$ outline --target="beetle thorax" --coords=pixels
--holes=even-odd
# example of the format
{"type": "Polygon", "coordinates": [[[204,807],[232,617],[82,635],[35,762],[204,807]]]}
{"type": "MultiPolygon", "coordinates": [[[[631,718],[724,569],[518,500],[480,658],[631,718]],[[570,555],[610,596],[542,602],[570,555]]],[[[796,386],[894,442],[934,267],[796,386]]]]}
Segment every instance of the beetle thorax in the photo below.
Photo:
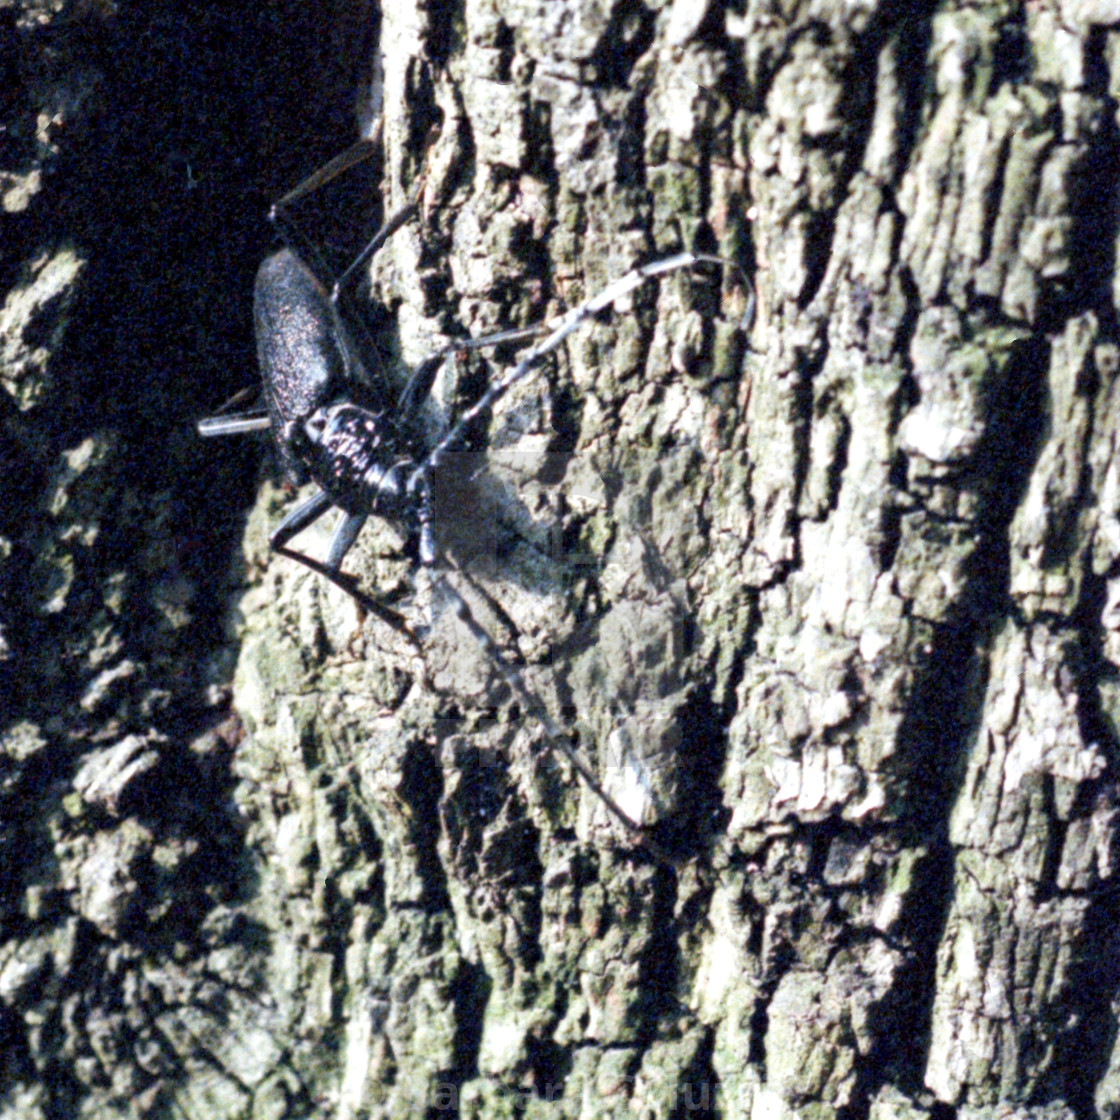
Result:
{"type": "Polygon", "coordinates": [[[314,411],[302,426],[308,452],[306,460],[312,477],[330,497],[333,503],[348,513],[371,512],[390,520],[403,520],[409,515],[413,502],[407,492],[407,482],[415,466],[413,459],[399,450],[397,433],[384,413],[375,413],[352,404],[338,403],[314,411]]]}

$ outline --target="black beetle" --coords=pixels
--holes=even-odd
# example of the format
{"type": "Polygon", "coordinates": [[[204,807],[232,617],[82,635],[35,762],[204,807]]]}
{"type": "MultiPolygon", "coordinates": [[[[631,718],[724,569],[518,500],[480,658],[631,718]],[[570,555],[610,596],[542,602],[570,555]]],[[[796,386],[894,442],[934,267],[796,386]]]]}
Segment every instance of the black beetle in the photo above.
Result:
{"type": "MultiPolygon", "coordinates": [[[[360,589],[340,566],[371,513],[402,527],[420,564],[436,569],[438,583],[446,590],[456,612],[516,695],[541,723],[549,746],[562,752],[617,819],[638,836],[643,831],[612,799],[501,650],[442,571],[447,565],[433,519],[432,476],[449,454],[463,445],[471,426],[579,326],[652,277],[704,262],[738,267],[718,256],[684,252],[635,268],[569,312],[536,326],[452,343],[423,360],[394,401],[389,387],[369,377],[340,312],[340,293],[382,244],[418,212],[418,190],[412,201],[389,219],[329,290],[289,243],[261,264],[255,283],[254,321],[267,414],[218,415],[199,422],[199,433],[211,436],[270,428],[285,472],[297,486],[312,480],[320,489],[285,516],[270,536],[271,548],[333,581],[370,612],[411,636],[402,616],[360,589]],[[452,353],[544,336],[523,354],[512,370],[489,386],[432,447],[423,437],[419,416],[440,365],[452,353]],[[342,511],[324,563],[290,548],[288,542],[333,507],[342,511]]],[[[274,206],[270,215],[282,232],[282,209],[371,153],[371,141],[363,141],[300,184],[274,206]]],[[[667,859],[643,835],[643,844],[661,859],[667,859]]]]}

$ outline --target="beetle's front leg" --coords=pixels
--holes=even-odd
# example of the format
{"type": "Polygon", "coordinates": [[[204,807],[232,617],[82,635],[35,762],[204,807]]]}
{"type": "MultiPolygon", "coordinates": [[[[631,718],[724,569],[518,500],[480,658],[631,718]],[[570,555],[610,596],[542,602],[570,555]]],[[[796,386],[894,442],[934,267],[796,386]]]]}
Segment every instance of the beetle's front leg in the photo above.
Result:
{"type": "Polygon", "coordinates": [[[355,576],[341,571],[341,562],[366,521],[366,515],[344,515],[333,534],[327,561],[325,563],[289,547],[288,542],[323,515],[334,504],[325,492],[319,491],[288,514],[270,535],[270,548],[280,555],[296,561],[330,581],[355,600],[367,612],[374,615],[418,645],[418,640],[402,615],[362,591],[355,576]]]}
{"type": "Polygon", "coordinates": [[[420,648],[420,640],[401,614],[369,595],[360,588],[357,577],[349,573],[333,569],[325,563],[281,544],[273,544],[274,550],[280,555],[298,562],[329,581],[356,601],[362,609],[378,618],[406,637],[415,647],[420,648]]]}

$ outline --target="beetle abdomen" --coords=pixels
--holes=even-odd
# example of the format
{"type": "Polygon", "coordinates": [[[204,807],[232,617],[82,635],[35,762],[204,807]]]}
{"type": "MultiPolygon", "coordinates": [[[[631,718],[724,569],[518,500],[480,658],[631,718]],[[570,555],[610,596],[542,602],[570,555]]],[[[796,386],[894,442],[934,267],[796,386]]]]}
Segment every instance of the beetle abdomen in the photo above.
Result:
{"type": "Polygon", "coordinates": [[[258,270],[254,291],[254,317],[259,363],[262,371],[272,431],[286,472],[299,484],[307,480],[308,471],[281,436],[289,424],[303,420],[343,392],[347,379],[346,359],[334,325],[328,294],[294,252],[284,249],[266,258],[258,270]]]}

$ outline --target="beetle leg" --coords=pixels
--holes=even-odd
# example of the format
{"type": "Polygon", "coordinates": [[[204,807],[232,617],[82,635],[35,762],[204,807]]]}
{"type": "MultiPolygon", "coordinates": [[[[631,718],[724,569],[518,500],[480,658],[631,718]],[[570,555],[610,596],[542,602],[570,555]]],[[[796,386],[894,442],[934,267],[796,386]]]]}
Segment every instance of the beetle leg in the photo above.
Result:
{"type": "Polygon", "coordinates": [[[300,563],[317,574],[328,580],[353,599],[368,613],[373,615],[403,635],[419,650],[420,646],[419,639],[401,614],[366,593],[359,587],[357,577],[331,568],[326,564],[286,546],[273,544],[274,550],[280,555],[300,563]]]}
{"type": "Polygon", "coordinates": [[[338,523],[332,535],[326,563],[328,567],[336,571],[340,570],[342,562],[357,538],[368,517],[366,514],[358,515],[343,514],[338,523]]]}
{"type": "Polygon", "coordinates": [[[272,205],[269,216],[270,220],[276,221],[285,209],[295,202],[319,189],[351,168],[371,157],[377,149],[379,126],[370,137],[361,139],[309,175],[272,205]]]}
{"type": "Polygon", "coordinates": [[[211,437],[246,433],[267,430],[271,424],[267,413],[230,413],[211,416],[198,421],[195,428],[201,437],[211,437]]]}
{"type": "Polygon", "coordinates": [[[270,535],[270,547],[279,553],[289,541],[323,515],[332,505],[331,499],[325,492],[319,491],[288,513],[270,535]]]}

